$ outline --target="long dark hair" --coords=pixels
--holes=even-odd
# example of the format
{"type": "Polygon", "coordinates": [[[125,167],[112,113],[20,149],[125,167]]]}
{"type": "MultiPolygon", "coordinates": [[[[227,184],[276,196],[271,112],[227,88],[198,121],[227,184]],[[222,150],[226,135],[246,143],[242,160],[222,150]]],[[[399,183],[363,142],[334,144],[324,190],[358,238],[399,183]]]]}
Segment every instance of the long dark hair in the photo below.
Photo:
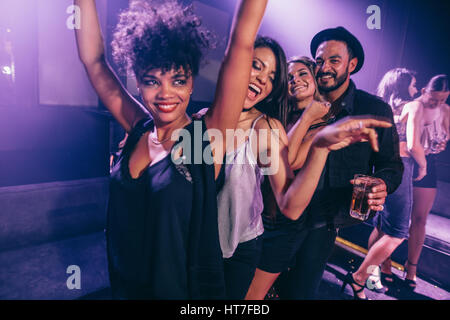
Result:
{"type": "Polygon", "coordinates": [[[448,76],[444,74],[440,74],[431,78],[427,84],[424,89],[428,92],[436,92],[436,91],[440,92],[444,92],[449,91],[449,83],[448,76]]]}
{"type": "Polygon", "coordinates": [[[285,126],[286,122],[288,105],[288,96],[287,65],[285,52],[277,41],[269,37],[262,36],[258,36],[254,44],[254,48],[269,48],[273,52],[276,59],[276,71],[272,91],[265,99],[261,101],[255,106],[258,110],[271,117],[277,119],[285,126]]]}
{"type": "MultiPolygon", "coordinates": [[[[288,82],[287,59],[284,51],[278,42],[270,37],[258,36],[254,44],[254,48],[269,48],[274,54],[276,61],[276,72],[271,93],[263,100],[258,103],[255,107],[260,111],[268,116],[279,120],[285,128],[287,123],[288,111],[288,82]]],[[[261,190],[263,195],[264,211],[271,216],[276,212],[276,201],[269,181],[266,176],[261,186],[261,190]]]]}
{"type": "Polygon", "coordinates": [[[398,107],[402,105],[406,102],[412,100],[408,90],[412,80],[415,76],[416,72],[403,68],[394,68],[396,69],[389,70],[383,77],[378,86],[377,91],[377,95],[382,98],[382,100],[389,104],[394,110],[398,107]]]}

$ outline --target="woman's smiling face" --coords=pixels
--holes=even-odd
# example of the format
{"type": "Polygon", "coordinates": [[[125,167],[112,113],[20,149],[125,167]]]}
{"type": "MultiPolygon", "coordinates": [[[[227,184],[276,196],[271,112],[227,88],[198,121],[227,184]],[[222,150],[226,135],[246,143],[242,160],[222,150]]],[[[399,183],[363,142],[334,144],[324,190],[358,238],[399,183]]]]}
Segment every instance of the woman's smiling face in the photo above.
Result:
{"type": "Polygon", "coordinates": [[[254,51],[250,80],[247,96],[244,103],[244,109],[250,109],[258,103],[266,98],[272,91],[277,67],[276,58],[272,50],[266,47],[257,47],[254,51]]]}
{"type": "Polygon", "coordinates": [[[159,69],[154,69],[150,70],[142,76],[138,84],[141,95],[145,105],[151,114],[156,123],[167,124],[180,119],[185,116],[186,110],[189,103],[191,94],[193,89],[193,79],[191,75],[187,74],[183,68],[177,70],[173,69],[166,71],[159,69]]]}
{"type": "Polygon", "coordinates": [[[300,62],[294,62],[289,64],[288,69],[288,75],[289,95],[293,100],[298,101],[302,101],[313,96],[316,90],[315,80],[308,67],[304,64],[300,62]]]}

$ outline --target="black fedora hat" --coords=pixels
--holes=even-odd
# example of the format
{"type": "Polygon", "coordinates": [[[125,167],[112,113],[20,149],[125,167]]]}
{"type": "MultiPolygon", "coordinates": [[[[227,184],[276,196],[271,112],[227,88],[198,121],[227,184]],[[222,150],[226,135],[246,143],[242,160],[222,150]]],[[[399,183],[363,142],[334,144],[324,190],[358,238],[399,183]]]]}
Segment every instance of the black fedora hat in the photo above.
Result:
{"type": "Polygon", "coordinates": [[[315,58],[316,52],[319,45],[325,41],[332,40],[342,41],[346,43],[350,47],[353,52],[354,56],[359,60],[355,69],[351,74],[355,74],[357,72],[362,68],[364,61],[364,51],[362,46],[359,40],[352,34],[348,30],[341,26],[340,27],[327,29],[321,31],[314,36],[311,42],[310,47],[311,53],[313,58],[315,58]]]}

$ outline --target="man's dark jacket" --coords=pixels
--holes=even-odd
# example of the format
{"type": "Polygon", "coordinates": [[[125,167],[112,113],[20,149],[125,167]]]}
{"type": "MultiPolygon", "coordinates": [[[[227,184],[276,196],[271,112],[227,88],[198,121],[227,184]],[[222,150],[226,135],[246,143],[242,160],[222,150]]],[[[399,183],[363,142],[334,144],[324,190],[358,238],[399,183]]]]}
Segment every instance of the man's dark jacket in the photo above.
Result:
{"type": "Polygon", "coordinates": [[[353,178],[354,174],[366,174],[380,178],[386,183],[388,194],[393,193],[401,183],[403,171],[403,165],[399,153],[399,141],[390,106],[377,97],[361,90],[357,89],[351,80],[349,88],[338,100],[334,102],[332,108],[337,108],[336,120],[349,116],[366,115],[373,116],[390,122],[394,125],[389,128],[377,128],[379,147],[379,152],[374,152],[369,143],[357,143],[343,149],[331,152],[328,159],[317,189],[310,204],[306,210],[308,227],[315,228],[327,225],[337,228],[351,225],[361,221],[349,217],[349,212],[352,190],[352,186],[349,181],[353,178]]]}

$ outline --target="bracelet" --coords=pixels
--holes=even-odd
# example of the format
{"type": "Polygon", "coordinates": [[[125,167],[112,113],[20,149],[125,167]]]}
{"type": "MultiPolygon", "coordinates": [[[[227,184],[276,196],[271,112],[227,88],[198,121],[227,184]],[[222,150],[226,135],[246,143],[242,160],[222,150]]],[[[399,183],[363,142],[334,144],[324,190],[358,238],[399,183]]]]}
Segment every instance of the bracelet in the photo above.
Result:
{"type": "Polygon", "coordinates": [[[325,126],[334,122],[335,122],[336,118],[334,117],[332,117],[326,121],[321,122],[316,124],[311,125],[308,130],[308,131],[311,130],[324,126],[325,126]]]}

